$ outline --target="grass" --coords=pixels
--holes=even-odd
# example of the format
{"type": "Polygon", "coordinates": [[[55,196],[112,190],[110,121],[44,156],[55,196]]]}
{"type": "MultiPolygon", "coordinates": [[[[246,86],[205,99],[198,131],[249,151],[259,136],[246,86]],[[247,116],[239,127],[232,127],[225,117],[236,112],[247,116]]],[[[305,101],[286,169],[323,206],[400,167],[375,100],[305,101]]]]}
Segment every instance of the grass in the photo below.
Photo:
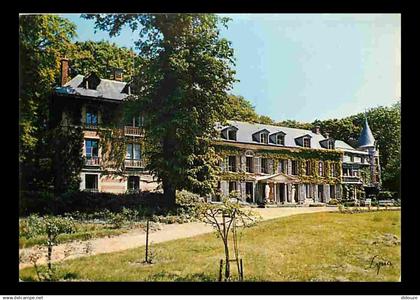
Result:
{"type": "MultiPolygon", "coordinates": [[[[398,281],[400,277],[400,211],[375,211],[374,212],[355,214],[323,213],[303,214],[262,222],[258,225],[244,230],[241,236],[239,247],[244,263],[244,278],[249,281],[398,281]],[[378,275],[375,267],[370,268],[371,259],[378,254],[380,259],[390,261],[393,265],[381,267],[378,275]]],[[[157,244],[150,246],[155,256],[155,263],[151,265],[142,264],[144,247],[114,253],[98,255],[65,261],[60,266],[64,273],[72,274],[74,280],[101,281],[216,281],[218,276],[219,262],[223,255],[222,242],[211,233],[200,236],[157,244]]],[[[33,268],[22,269],[20,275],[23,280],[35,280],[36,276],[33,268]]],[[[231,269],[236,269],[234,264],[231,269]]]]}

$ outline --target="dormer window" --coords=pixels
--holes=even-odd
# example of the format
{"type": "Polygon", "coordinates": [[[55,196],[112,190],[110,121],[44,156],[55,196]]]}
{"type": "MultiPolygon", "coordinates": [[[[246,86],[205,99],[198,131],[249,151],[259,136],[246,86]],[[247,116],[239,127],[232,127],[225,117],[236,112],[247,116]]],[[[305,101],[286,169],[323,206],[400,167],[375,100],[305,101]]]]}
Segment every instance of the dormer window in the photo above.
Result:
{"type": "Polygon", "coordinates": [[[227,133],[228,133],[227,137],[228,135],[228,140],[235,140],[235,142],[237,138],[236,131],[237,130],[228,130],[227,133]]]}
{"type": "Polygon", "coordinates": [[[333,140],[329,140],[328,143],[328,149],[334,149],[334,141],[333,140]]]}
{"type": "Polygon", "coordinates": [[[228,126],[221,130],[221,138],[229,140],[236,141],[237,139],[237,132],[238,128],[234,126],[228,126]]]}
{"type": "Polygon", "coordinates": [[[310,148],[311,146],[310,142],[310,138],[306,138],[308,137],[304,138],[303,139],[303,147],[305,147],[310,148]]]}
{"type": "Polygon", "coordinates": [[[100,84],[101,80],[95,73],[92,73],[90,74],[84,78],[80,86],[78,87],[82,87],[86,89],[96,90],[98,85],[100,84]]]}
{"type": "Polygon", "coordinates": [[[278,134],[276,137],[276,144],[279,145],[284,145],[284,135],[278,134]]]}
{"type": "Polygon", "coordinates": [[[260,142],[266,144],[268,144],[268,133],[261,133],[260,136],[260,142]]]}

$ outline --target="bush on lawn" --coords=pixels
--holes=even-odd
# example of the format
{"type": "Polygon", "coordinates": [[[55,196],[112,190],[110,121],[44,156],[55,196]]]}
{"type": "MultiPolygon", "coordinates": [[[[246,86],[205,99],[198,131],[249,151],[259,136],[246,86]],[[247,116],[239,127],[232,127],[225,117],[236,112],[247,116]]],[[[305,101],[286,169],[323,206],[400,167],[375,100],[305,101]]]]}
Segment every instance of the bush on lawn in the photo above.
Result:
{"type": "Polygon", "coordinates": [[[380,200],[384,200],[393,199],[394,197],[394,193],[389,191],[380,191],[378,194],[377,199],[380,200]]]}
{"type": "Polygon", "coordinates": [[[336,199],[331,199],[328,203],[328,205],[338,205],[340,202],[336,199]]]}

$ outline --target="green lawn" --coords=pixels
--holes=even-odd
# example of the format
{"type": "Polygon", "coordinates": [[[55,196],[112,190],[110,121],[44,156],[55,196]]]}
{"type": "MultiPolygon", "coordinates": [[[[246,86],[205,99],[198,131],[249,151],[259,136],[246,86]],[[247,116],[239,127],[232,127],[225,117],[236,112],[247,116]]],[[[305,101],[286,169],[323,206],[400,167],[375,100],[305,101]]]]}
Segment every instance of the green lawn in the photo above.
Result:
{"type": "MultiPolygon", "coordinates": [[[[360,214],[318,213],[298,215],[262,222],[257,226],[244,230],[239,245],[244,264],[244,280],[255,281],[398,281],[400,276],[400,211],[381,211],[360,214]],[[381,259],[390,261],[393,265],[381,267],[379,275],[374,267],[370,268],[371,258],[378,254],[381,259]]],[[[196,237],[152,245],[156,263],[152,265],[142,265],[144,247],[108,254],[104,254],[67,261],[61,264],[61,270],[79,280],[104,281],[217,281],[219,262],[223,255],[222,243],[212,233],[196,237]]],[[[34,268],[21,269],[21,279],[26,280],[35,279],[34,268]]]]}

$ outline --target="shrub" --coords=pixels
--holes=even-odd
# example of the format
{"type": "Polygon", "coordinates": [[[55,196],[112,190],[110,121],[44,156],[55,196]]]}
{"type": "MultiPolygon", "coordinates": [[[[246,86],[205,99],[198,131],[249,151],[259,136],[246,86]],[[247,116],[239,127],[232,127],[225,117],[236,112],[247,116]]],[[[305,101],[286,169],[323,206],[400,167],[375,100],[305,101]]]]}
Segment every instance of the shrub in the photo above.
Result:
{"type": "Polygon", "coordinates": [[[176,203],[181,206],[184,207],[191,207],[195,206],[195,204],[203,201],[203,198],[196,194],[183,190],[181,191],[177,191],[176,196],[176,203]]]}
{"type": "Polygon", "coordinates": [[[393,199],[394,197],[394,193],[389,191],[383,191],[379,192],[377,198],[379,199],[377,200],[382,200],[393,199]]]}
{"type": "Polygon", "coordinates": [[[339,201],[335,199],[331,199],[328,203],[328,205],[338,205],[339,203],[339,201]]]}

